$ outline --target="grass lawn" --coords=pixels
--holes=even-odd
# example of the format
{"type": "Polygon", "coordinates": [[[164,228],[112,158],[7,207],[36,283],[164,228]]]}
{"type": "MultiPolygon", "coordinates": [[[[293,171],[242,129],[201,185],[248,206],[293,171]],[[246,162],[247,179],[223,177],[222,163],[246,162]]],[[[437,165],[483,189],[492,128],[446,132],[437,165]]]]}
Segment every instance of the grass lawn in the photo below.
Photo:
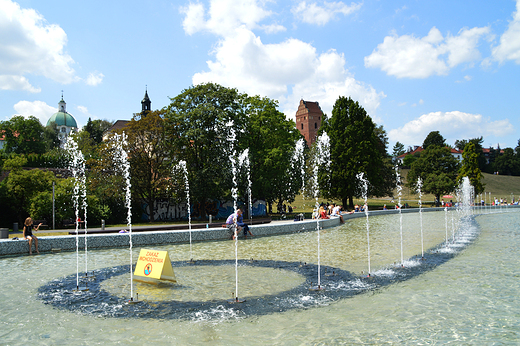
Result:
{"type": "MultiPolygon", "coordinates": [[[[483,173],[483,184],[485,184],[485,193],[491,192],[491,197],[504,198],[510,203],[512,196],[517,200],[520,198],[520,177],[514,176],[496,175],[483,173]]],[[[311,212],[315,205],[315,199],[310,197],[304,198],[299,194],[293,203],[291,203],[294,212],[311,212]]],[[[397,202],[397,191],[393,190],[394,197],[391,196],[383,198],[368,198],[368,204],[371,209],[381,209],[385,203],[390,210],[397,202]]],[[[418,207],[418,195],[408,187],[404,186],[401,193],[401,205],[407,204],[412,207],[418,207]]],[[[434,195],[428,194],[423,194],[422,199],[423,207],[429,207],[433,205],[434,201],[434,195]]],[[[323,202],[341,204],[341,200],[326,200],[319,197],[319,203],[323,202]]],[[[406,176],[409,171],[405,169],[401,170],[402,182],[406,183],[406,176]]],[[[354,198],[354,204],[363,204],[364,200],[354,198]]],[[[489,201],[489,195],[486,200],[489,201]]]]}

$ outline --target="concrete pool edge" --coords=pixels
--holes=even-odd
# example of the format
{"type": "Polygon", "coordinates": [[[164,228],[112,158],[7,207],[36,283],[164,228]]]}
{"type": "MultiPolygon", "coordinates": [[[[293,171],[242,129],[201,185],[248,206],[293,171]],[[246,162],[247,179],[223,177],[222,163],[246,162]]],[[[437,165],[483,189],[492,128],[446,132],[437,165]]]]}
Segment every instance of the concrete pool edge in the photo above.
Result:
{"type": "MultiPolygon", "coordinates": [[[[138,247],[182,243],[187,243],[190,239],[190,230],[173,230],[171,231],[132,232],[132,243],[134,247],[138,247]]],[[[308,220],[295,222],[291,220],[285,221],[275,221],[271,223],[251,226],[252,233],[256,236],[269,236],[302,232],[316,231],[316,220],[308,220]]],[[[114,234],[87,234],[87,246],[88,250],[129,247],[129,233],[116,233],[114,234]]],[[[76,251],[76,235],[67,235],[65,236],[53,236],[39,237],[39,251],[43,253],[57,251],[76,251]]],[[[28,241],[22,239],[0,239],[0,257],[27,255],[29,251],[28,241]]],[[[196,229],[191,231],[192,242],[229,240],[227,228],[219,228],[196,229]]],[[[339,217],[325,220],[319,220],[320,228],[329,228],[339,226],[340,222],[339,217]]],[[[370,216],[397,214],[399,210],[387,210],[385,211],[369,211],[370,216]]],[[[343,215],[345,221],[356,218],[365,217],[365,213],[347,214],[343,215]]],[[[79,249],[85,249],[85,235],[80,234],[78,237],[79,249]]],[[[445,208],[423,208],[423,212],[443,211],[445,208]]],[[[401,213],[410,213],[419,212],[418,208],[402,209],[401,213]]],[[[475,207],[476,210],[490,210],[483,207],[475,207]]],[[[508,209],[520,206],[507,206],[508,209]]]]}

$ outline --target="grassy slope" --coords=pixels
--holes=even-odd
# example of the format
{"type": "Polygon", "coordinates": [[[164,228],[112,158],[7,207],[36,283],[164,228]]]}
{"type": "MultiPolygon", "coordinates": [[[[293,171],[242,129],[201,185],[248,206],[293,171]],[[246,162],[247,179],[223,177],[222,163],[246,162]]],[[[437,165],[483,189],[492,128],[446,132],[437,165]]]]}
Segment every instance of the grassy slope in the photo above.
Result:
{"type": "MultiPolygon", "coordinates": [[[[509,203],[511,200],[512,193],[517,201],[520,197],[520,177],[495,175],[483,173],[483,182],[485,185],[485,193],[491,192],[493,198],[506,198],[509,203]]],[[[315,198],[302,198],[302,196],[297,196],[295,202],[291,204],[296,212],[311,212],[315,204],[315,198]]],[[[390,210],[397,202],[397,197],[395,189],[394,192],[394,203],[392,203],[392,197],[388,197],[376,199],[369,199],[368,204],[374,209],[381,208],[385,203],[390,210]]],[[[413,191],[407,187],[403,187],[401,198],[401,204],[407,203],[414,208],[418,205],[418,195],[413,191]]],[[[431,206],[434,200],[434,195],[427,194],[422,196],[423,206],[431,206]]],[[[406,176],[409,170],[402,170],[401,173],[403,182],[406,182],[406,176]]],[[[319,202],[327,202],[342,203],[337,200],[330,201],[320,198],[319,202]]],[[[360,199],[354,199],[354,203],[361,204],[364,202],[360,199]]],[[[489,201],[489,194],[486,200],[489,201]]],[[[276,212],[276,208],[272,211],[276,212]]]]}

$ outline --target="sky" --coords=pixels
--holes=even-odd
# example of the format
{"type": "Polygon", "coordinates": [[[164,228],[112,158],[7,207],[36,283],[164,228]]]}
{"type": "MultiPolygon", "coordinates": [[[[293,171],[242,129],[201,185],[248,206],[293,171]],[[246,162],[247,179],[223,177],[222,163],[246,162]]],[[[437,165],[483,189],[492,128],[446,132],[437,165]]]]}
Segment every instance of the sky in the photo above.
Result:
{"type": "Polygon", "coordinates": [[[520,138],[519,96],[520,90],[520,0],[469,1],[367,0],[349,2],[335,1],[218,0],[62,1],[0,0],[0,120],[6,120],[15,115],[35,116],[44,124],[57,109],[62,93],[68,110],[82,128],[89,119],[130,120],[133,113],[139,112],[146,88],[155,110],[167,106],[172,98],[194,85],[212,81],[240,92],[275,99],[288,118],[294,120],[300,99],[319,102],[324,113],[330,116],[335,102],[340,96],[350,97],[362,105],[377,125],[383,125],[388,135],[390,153],[397,140],[407,146],[421,145],[430,131],[439,131],[450,146],[457,140],[484,137],[483,147],[516,147],[520,138]]]}

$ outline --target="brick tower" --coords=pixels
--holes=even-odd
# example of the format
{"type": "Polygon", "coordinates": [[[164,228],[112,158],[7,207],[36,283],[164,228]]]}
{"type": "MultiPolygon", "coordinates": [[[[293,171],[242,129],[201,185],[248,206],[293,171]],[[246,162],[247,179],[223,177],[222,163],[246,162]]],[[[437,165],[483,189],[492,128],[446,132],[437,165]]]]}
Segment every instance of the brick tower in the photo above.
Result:
{"type": "Polygon", "coordinates": [[[304,136],[308,146],[312,145],[316,139],[317,132],[321,125],[321,118],[323,117],[323,113],[320,107],[318,102],[305,101],[302,99],[300,101],[298,109],[296,113],[296,125],[301,134],[304,136]]]}

